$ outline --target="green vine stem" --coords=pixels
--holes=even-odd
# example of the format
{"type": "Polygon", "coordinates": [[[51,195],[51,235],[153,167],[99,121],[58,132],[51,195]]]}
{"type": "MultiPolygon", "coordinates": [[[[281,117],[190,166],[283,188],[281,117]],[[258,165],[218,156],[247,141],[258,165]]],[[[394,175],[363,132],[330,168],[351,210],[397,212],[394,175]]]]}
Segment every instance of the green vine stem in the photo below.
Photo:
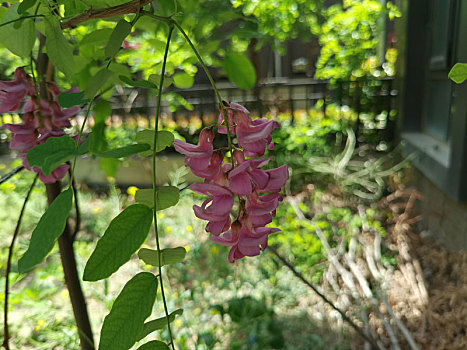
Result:
{"type": "Polygon", "coordinates": [[[159,88],[157,99],[155,123],[154,145],[152,161],[153,183],[154,217],[154,222],[156,243],[158,254],[158,260],[159,278],[163,303],[164,305],[165,316],[167,321],[168,330],[171,343],[172,349],[175,350],[175,347],[172,334],[169,315],[166,301],[162,275],[162,262],[157,221],[157,210],[156,205],[157,201],[156,182],[156,155],[157,141],[158,125],[159,119],[163,85],[166,66],[170,42],[174,27],[174,26],[170,24],[163,61],[160,79],[159,88]]]}
{"type": "Polygon", "coordinates": [[[31,193],[38,179],[38,175],[36,175],[28,191],[24,200],[14,232],[10,246],[9,246],[7,262],[5,276],[4,304],[4,337],[3,346],[6,350],[10,350],[9,343],[9,339],[8,316],[8,308],[9,286],[9,276],[11,268],[11,263],[12,257],[15,241],[18,235],[23,216],[25,211],[26,205],[29,199],[31,193]]]}
{"type": "Polygon", "coordinates": [[[170,17],[157,16],[147,11],[141,11],[141,13],[157,20],[166,22],[177,27],[177,28],[190,46],[206,74],[208,78],[215,93],[221,108],[223,116],[227,131],[228,147],[230,152],[231,158],[232,167],[234,167],[233,154],[233,149],[229,126],[224,104],[219,92],[213,79],[204,61],[196,48],[191,40],[178,22],[174,19],[170,17]]]}
{"type": "Polygon", "coordinates": [[[38,18],[45,17],[45,15],[40,14],[36,14],[34,15],[30,15],[19,17],[15,19],[5,22],[0,24],[0,27],[2,27],[16,22],[30,18],[38,18]]]}

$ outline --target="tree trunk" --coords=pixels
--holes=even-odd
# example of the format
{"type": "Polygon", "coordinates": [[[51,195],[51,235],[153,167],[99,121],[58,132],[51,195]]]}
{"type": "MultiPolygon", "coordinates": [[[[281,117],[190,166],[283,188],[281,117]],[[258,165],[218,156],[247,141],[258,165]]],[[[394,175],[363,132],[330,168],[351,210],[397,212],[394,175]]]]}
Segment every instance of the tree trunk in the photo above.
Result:
{"type": "MultiPolygon", "coordinates": [[[[71,231],[67,222],[63,232],[58,240],[59,249],[66,285],[68,289],[74,316],[78,330],[82,350],[94,350],[94,340],[88,315],[86,302],[81,288],[80,281],[77,270],[75,257],[73,247],[73,241],[71,235],[71,231]]],[[[46,185],[47,195],[49,206],[53,201],[61,192],[61,186],[60,182],[54,182],[56,183],[46,185]]]]}
{"type": "MultiPolygon", "coordinates": [[[[67,221],[64,231],[58,239],[59,250],[64,274],[65,281],[69,294],[76,324],[78,329],[81,347],[84,350],[95,350],[92,331],[88,315],[86,302],[80,284],[73,247],[73,238],[67,221]]],[[[36,68],[37,72],[40,77],[40,98],[45,100],[49,99],[46,86],[46,81],[53,81],[53,67],[50,62],[47,55],[42,51],[45,44],[45,37],[39,33],[39,50],[36,68]]],[[[61,183],[58,181],[54,183],[45,185],[49,206],[61,192],[61,183]]]]}

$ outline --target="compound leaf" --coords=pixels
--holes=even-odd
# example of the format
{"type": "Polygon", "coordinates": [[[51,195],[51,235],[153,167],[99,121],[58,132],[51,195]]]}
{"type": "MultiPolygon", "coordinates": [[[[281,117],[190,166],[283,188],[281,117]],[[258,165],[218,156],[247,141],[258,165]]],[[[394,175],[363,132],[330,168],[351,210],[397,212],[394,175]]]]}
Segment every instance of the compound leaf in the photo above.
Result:
{"type": "Polygon", "coordinates": [[[250,61],[245,55],[237,53],[231,53],[227,54],[224,60],[224,67],[226,74],[230,81],[236,84],[239,88],[244,89],[251,89],[255,86],[256,78],[256,73],[255,69],[253,65],[250,61]]]}
{"type": "Polygon", "coordinates": [[[70,137],[66,135],[58,137],[51,137],[44,143],[36,146],[27,152],[27,159],[30,167],[36,166],[40,168],[46,177],[47,176],[60,165],[75,155],[76,151],[76,142],[70,137]]]}
{"type": "MultiPolygon", "coordinates": [[[[144,338],[151,333],[157,330],[163,329],[167,324],[167,319],[166,317],[162,317],[157,319],[149,321],[145,323],[144,324],[143,330],[141,331],[137,337],[137,341],[138,341],[144,338]]],[[[176,316],[178,315],[182,315],[183,313],[183,309],[178,309],[169,314],[169,322],[173,322],[176,316]]]]}
{"type": "MultiPolygon", "coordinates": [[[[184,260],[186,255],[186,251],[184,247],[179,247],[175,248],[168,248],[161,250],[161,266],[170,265],[178,263],[184,260]]],[[[138,257],[146,263],[146,264],[154,266],[159,266],[159,251],[145,248],[141,248],[138,253],[138,257]]]]}
{"type": "Polygon", "coordinates": [[[18,262],[18,269],[20,273],[24,273],[42,261],[52,249],[57,239],[62,233],[65,227],[66,221],[72,207],[73,197],[73,193],[71,188],[68,189],[60,193],[51,204],[39,221],[36,227],[32,233],[28,249],[18,262]]]}
{"type": "Polygon", "coordinates": [[[142,331],[145,319],[151,314],[157,291],[157,279],[153,274],[146,272],[141,272],[128,281],[115,301],[109,314],[105,317],[101,332],[99,346],[99,350],[128,350],[136,341],[138,336],[142,331]]]}
{"type": "MultiPolygon", "coordinates": [[[[163,130],[157,132],[157,143],[156,152],[160,152],[166,148],[172,146],[174,141],[174,135],[168,131],[163,130]]],[[[154,135],[155,131],[147,129],[140,131],[136,134],[136,143],[149,144],[153,150],[154,146],[154,135]]]]}
{"type": "Polygon", "coordinates": [[[112,221],[102,237],[98,241],[95,249],[85,266],[83,279],[87,281],[97,281],[108,277],[117,270],[130,259],[131,255],[138,249],[147,237],[153,218],[153,211],[145,205],[135,204],[128,207],[116,217],[112,221]]]}
{"type": "MultiPolygon", "coordinates": [[[[166,209],[177,204],[179,200],[179,188],[172,186],[164,186],[156,188],[156,207],[157,211],[166,209]]],[[[141,189],[136,192],[135,197],[135,202],[143,204],[151,208],[154,208],[154,195],[152,189],[141,189]]]]}
{"type": "Polygon", "coordinates": [[[117,24],[112,33],[110,37],[107,45],[105,49],[105,54],[107,58],[113,57],[119,50],[124,39],[130,34],[132,27],[130,23],[123,19],[121,19],[117,24]]]}

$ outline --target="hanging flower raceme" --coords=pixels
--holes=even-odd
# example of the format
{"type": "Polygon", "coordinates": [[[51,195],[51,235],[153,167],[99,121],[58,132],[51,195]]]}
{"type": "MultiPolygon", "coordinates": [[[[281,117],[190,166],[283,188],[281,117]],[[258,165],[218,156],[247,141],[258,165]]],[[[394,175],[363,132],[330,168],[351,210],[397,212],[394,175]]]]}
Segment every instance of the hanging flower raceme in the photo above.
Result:
{"type": "MultiPolygon", "coordinates": [[[[269,158],[258,158],[263,156],[266,149],[273,150],[271,132],[280,125],[276,122],[265,119],[252,120],[249,111],[244,107],[236,103],[224,103],[230,132],[236,135],[237,145],[233,144],[234,149],[232,156],[234,166],[230,163],[224,163],[224,155],[221,150],[214,150],[212,143],[214,138],[213,127],[202,129],[197,146],[178,140],[174,141],[175,149],[180,153],[185,155],[185,164],[196,175],[204,179],[204,183],[195,183],[188,187],[196,193],[210,196],[199,206],[193,206],[196,217],[208,221],[206,231],[212,234],[211,240],[219,244],[231,247],[228,258],[231,263],[245,256],[256,256],[267,247],[269,234],[281,231],[277,228],[266,227],[273,219],[277,207],[282,198],[279,193],[288,179],[288,167],[284,165],[275,169],[264,170],[263,167],[269,162],[269,158]],[[234,215],[235,220],[231,220],[231,213],[236,196],[238,200],[238,214],[234,215]]],[[[223,115],[220,112],[217,131],[222,134],[227,134],[227,129],[223,115]]]]}
{"type": "MultiPolygon", "coordinates": [[[[70,118],[74,117],[81,109],[78,105],[68,109],[61,109],[57,101],[57,97],[60,91],[57,85],[53,82],[47,84],[47,94],[52,97],[50,101],[40,100],[35,94],[40,90],[35,88],[32,78],[25,72],[23,68],[17,68],[14,73],[15,81],[0,81],[0,113],[12,112],[17,111],[29,95],[29,99],[23,104],[22,111],[22,123],[18,124],[5,124],[0,127],[10,130],[11,134],[10,149],[19,152],[18,157],[23,159],[23,164],[26,169],[34,171],[39,174],[39,178],[45,183],[52,183],[63,178],[69,167],[67,164],[63,164],[56,168],[49,176],[45,176],[39,168],[35,167],[31,169],[28,164],[26,156],[28,150],[39,144],[44,143],[49,137],[59,137],[65,135],[63,128],[70,127],[70,118]]],[[[76,88],[68,91],[77,92],[76,88]]]]}

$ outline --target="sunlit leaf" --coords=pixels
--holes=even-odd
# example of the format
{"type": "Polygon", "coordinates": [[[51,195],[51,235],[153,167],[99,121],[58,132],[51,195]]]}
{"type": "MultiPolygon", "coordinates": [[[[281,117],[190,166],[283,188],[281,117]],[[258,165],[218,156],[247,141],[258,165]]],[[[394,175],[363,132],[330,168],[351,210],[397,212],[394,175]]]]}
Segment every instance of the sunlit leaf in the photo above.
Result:
{"type": "MultiPolygon", "coordinates": [[[[157,143],[156,152],[160,152],[166,148],[172,146],[174,141],[174,135],[168,131],[162,130],[157,132],[157,143]]],[[[154,137],[155,131],[147,129],[140,131],[136,134],[136,142],[143,144],[149,144],[153,150],[154,146],[154,137]]]]}
{"type": "Polygon", "coordinates": [[[60,24],[57,18],[52,15],[45,17],[45,24],[46,46],[48,56],[54,65],[68,77],[71,77],[74,71],[73,47],[69,43],[63,34],[60,24]]]}
{"type": "Polygon", "coordinates": [[[224,60],[224,68],[228,78],[240,88],[243,89],[251,89],[255,86],[256,78],[256,74],[255,69],[253,65],[250,61],[245,55],[237,53],[231,53],[227,54],[224,60]]]}
{"type": "Polygon", "coordinates": [[[128,207],[116,217],[112,221],[102,237],[98,241],[96,247],[88,261],[85,267],[83,279],[87,281],[95,281],[106,278],[119,269],[122,265],[128,261],[133,253],[139,248],[146,238],[153,219],[153,213],[151,209],[144,205],[136,204],[128,207]]]}
{"type": "MultiPolygon", "coordinates": [[[[163,317],[156,319],[145,323],[143,329],[137,337],[137,341],[141,340],[154,331],[162,329],[167,326],[167,319],[166,317],[163,317]]],[[[178,315],[182,315],[183,313],[183,309],[178,309],[169,314],[169,322],[173,322],[176,316],[178,315]]]]}
{"type": "Polygon", "coordinates": [[[464,82],[467,78],[467,63],[456,63],[452,68],[449,73],[449,78],[455,82],[455,83],[460,84],[464,82]]]}
{"type": "MultiPolygon", "coordinates": [[[[168,248],[161,250],[161,266],[170,265],[178,263],[184,260],[186,255],[186,251],[184,247],[179,247],[175,248],[168,248]]],[[[159,251],[145,248],[141,248],[138,253],[138,257],[146,263],[146,264],[154,266],[159,266],[159,251]]]]}
{"type": "Polygon", "coordinates": [[[47,255],[52,249],[57,239],[62,233],[65,227],[66,221],[72,207],[73,197],[73,193],[71,188],[68,188],[57,196],[43,215],[32,233],[28,249],[18,262],[18,272],[23,273],[29,270],[44,260],[47,255]]]}
{"type": "MultiPolygon", "coordinates": [[[[156,198],[157,210],[163,210],[177,204],[179,200],[179,188],[172,186],[164,186],[156,188],[156,198]]],[[[141,189],[136,192],[135,197],[135,202],[143,204],[151,208],[154,208],[154,197],[152,189],[141,189]]]]}
{"type": "Polygon", "coordinates": [[[184,72],[180,72],[173,75],[173,79],[175,87],[182,89],[184,89],[192,87],[194,83],[194,76],[191,75],[184,72]]]}
{"type": "MultiPolygon", "coordinates": [[[[30,55],[36,39],[35,30],[34,19],[29,18],[20,21],[8,24],[0,27],[0,43],[13,53],[21,57],[27,57],[30,55]]],[[[24,16],[24,15],[18,13],[19,3],[15,3],[10,7],[2,17],[0,24],[8,22],[24,16]]]]}
{"type": "Polygon", "coordinates": [[[146,272],[141,272],[128,281],[119,295],[116,299],[109,314],[105,317],[101,332],[99,346],[99,350],[128,350],[136,341],[138,336],[143,328],[145,319],[151,314],[157,291],[157,279],[153,274],[146,272]]]}

